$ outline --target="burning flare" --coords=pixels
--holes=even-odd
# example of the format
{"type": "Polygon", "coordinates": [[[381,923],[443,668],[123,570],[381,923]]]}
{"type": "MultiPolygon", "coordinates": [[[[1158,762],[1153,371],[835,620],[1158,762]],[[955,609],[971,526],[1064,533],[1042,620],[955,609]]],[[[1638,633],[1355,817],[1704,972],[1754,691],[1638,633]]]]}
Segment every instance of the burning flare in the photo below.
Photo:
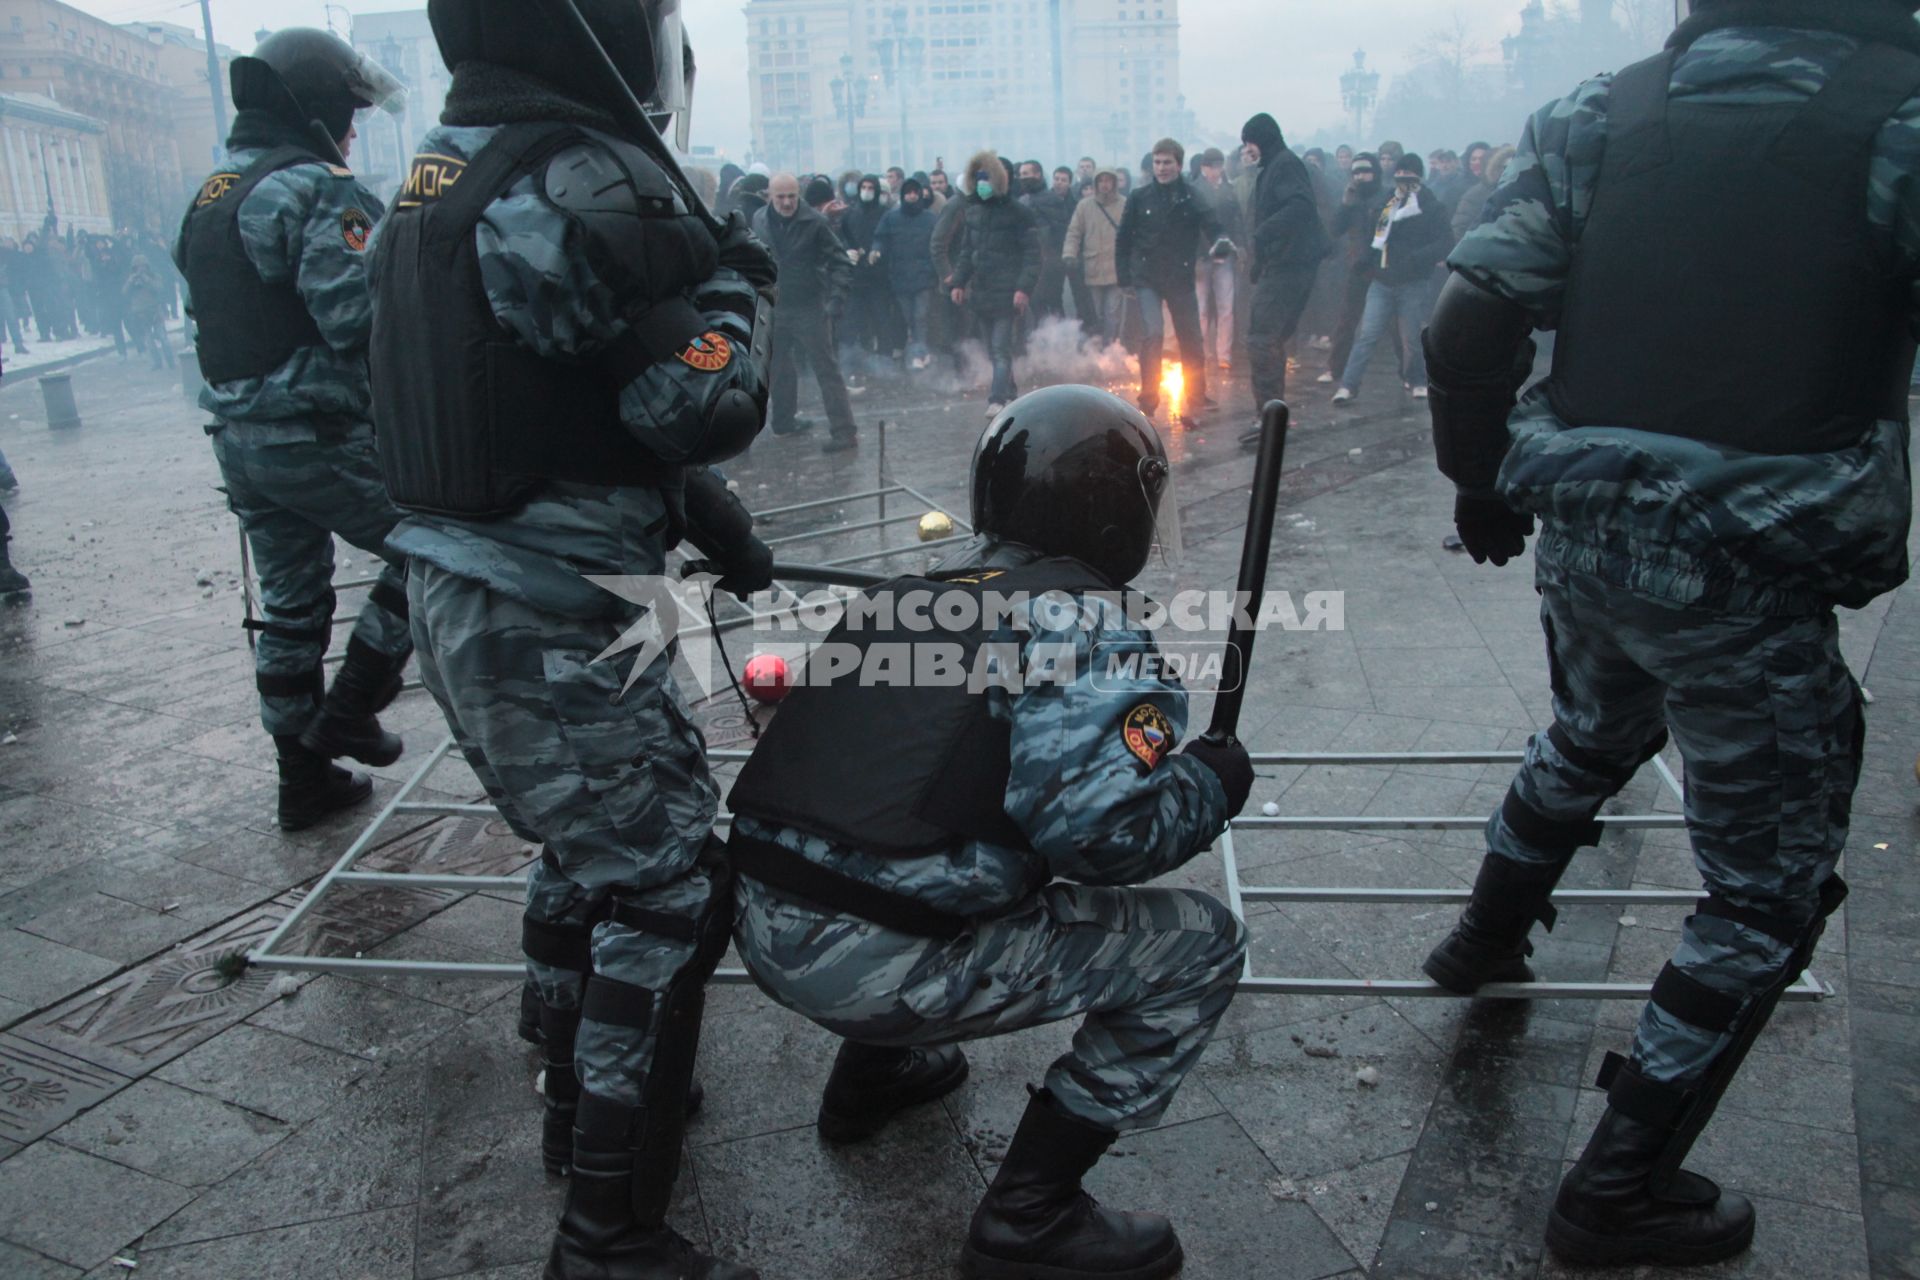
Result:
{"type": "Polygon", "coordinates": [[[1185,382],[1183,365],[1177,361],[1170,361],[1164,364],[1161,385],[1161,399],[1171,419],[1178,420],[1184,413],[1185,382]]]}

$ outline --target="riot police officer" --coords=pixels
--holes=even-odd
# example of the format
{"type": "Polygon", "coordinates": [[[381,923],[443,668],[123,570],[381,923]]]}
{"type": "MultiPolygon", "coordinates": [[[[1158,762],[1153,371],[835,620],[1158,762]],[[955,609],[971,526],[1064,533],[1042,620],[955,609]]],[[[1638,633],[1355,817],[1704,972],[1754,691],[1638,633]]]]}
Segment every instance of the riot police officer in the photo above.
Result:
{"type": "Polygon", "coordinates": [[[1700,0],[1661,55],[1589,82],[1536,115],[1483,223],[1460,244],[1427,337],[1439,466],[1458,485],[1457,531],[1475,560],[1507,564],[1541,521],[1534,557],[1552,673],[1554,724],[1538,736],[1488,832],[1489,852],[1459,925],[1425,963],[1428,975],[1458,992],[1529,976],[1527,933],[1554,915],[1548,896],[1578,848],[1598,842],[1597,812],[1672,735],[1686,764],[1686,818],[1706,893],[1654,987],[1626,1058],[1611,1054],[1602,1075],[1609,1108],[1560,1190],[1548,1225],[1548,1247],[1571,1264],[1705,1263],[1744,1251],[1754,1234],[1751,1203],[1680,1167],[1783,992],[1803,970],[1846,888],[1837,874],[1864,742],[1862,699],[1837,647],[1834,605],[1859,607],[1905,580],[1911,496],[1906,397],[1917,318],[1912,284],[1920,268],[1920,193],[1904,178],[1920,141],[1920,29],[1906,0],[1700,0]],[[1558,329],[1551,377],[1514,403],[1531,362],[1530,327],[1558,329]]]}
{"type": "MultiPolygon", "coordinates": [[[[1145,661],[1107,671],[1102,652],[1154,653],[1151,636],[1130,621],[1116,594],[1146,566],[1169,464],[1145,414],[1095,387],[1055,386],[1014,401],[985,432],[975,453],[972,493],[976,537],[929,579],[904,579],[877,590],[873,625],[844,620],[825,644],[851,674],[826,684],[809,678],[785,703],[729,795],[736,822],[728,839],[743,899],[735,937],[746,965],[768,995],[857,1043],[940,1046],[1085,1014],[1072,1049],[1052,1065],[972,1222],[960,1263],[969,1277],[1157,1278],[1179,1270],[1182,1247],[1165,1217],[1100,1208],[1080,1182],[1121,1131],[1156,1124],[1223,1016],[1242,968],[1246,932],[1227,906],[1195,890],[1128,888],[1175,869],[1205,849],[1246,801],[1254,774],[1243,748],[1197,740],[1175,753],[1187,716],[1187,693],[1145,661]],[[944,647],[962,672],[983,673],[982,656],[1010,679],[884,683],[857,678],[877,657],[914,671],[944,647]],[[931,632],[911,628],[909,601],[927,591],[931,632]]],[[[850,1065],[843,1050],[821,1108],[826,1132],[850,1065]]]]}
{"type": "Polygon", "coordinates": [[[336,756],[384,766],[400,758],[402,740],[382,729],[375,716],[396,694],[411,647],[401,558],[384,545],[399,514],[385,496],[375,459],[367,355],[371,318],[363,253],[383,207],[345,165],[358,109],[400,109],[405,92],[391,75],[327,32],[289,28],[269,36],[230,69],[236,116],[224,157],[186,213],[173,255],[187,282],[205,388],[200,402],[216,419],[207,428],[232,508],[249,543],[261,593],[255,666],[262,721],[278,749],[280,826],[295,831],[371,796],[370,780],[329,764],[336,756]],[[359,614],[331,690],[324,690],[323,667],[335,610],[334,535],[387,561],[359,614]]]}
{"type": "Polygon", "coordinates": [[[770,258],[739,221],[720,225],[698,201],[654,130],[685,109],[685,49],[676,0],[432,0],[428,16],[453,78],[441,126],[428,133],[373,251],[373,365],[387,487],[408,516],[391,539],[410,559],[408,590],[422,676],[493,802],[519,835],[545,846],[529,883],[523,942],[547,1051],[545,1159],[572,1179],[546,1271],[549,1280],[752,1277],[752,1271],[702,1255],[665,1224],[677,1171],[707,979],[728,942],[730,879],[709,848],[717,798],[700,737],[664,655],[630,676],[617,661],[599,661],[641,612],[586,575],[657,576],[682,536],[727,568],[720,585],[743,594],[768,584],[771,558],[722,481],[703,465],[744,451],[765,419],[764,306],[775,277],[770,258]]]}

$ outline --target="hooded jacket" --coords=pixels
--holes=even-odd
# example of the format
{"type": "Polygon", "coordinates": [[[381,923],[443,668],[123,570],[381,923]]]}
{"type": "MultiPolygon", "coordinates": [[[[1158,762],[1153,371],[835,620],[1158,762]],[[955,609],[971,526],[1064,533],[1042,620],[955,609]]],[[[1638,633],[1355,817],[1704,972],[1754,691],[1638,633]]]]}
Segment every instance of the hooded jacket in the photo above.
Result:
{"type": "Polygon", "coordinates": [[[1260,148],[1261,160],[1249,219],[1254,260],[1250,273],[1256,281],[1270,271],[1296,267],[1314,267],[1327,255],[1331,246],[1319,213],[1314,177],[1303,162],[1286,147],[1281,128],[1271,116],[1264,113],[1253,116],[1243,128],[1242,139],[1260,148]]]}
{"type": "Polygon", "coordinates": [[[1110,169],[1102,169],[1096,175],[1094,192],[1080,201],[1069,224],[1064,243],[1063,258],[1080,262],[1086,284],[1094,288],[1118,285],[1117,250],[1119,226],[1124,216],[1125,200],[1118,192],[1116,174],[1110,169]],[[1102,176],[1115,178],[1115,190],[1105,202],[1098,197],[1098,180],[1102,176]]]}
{"type": "Polygon", "coordinates": [[[1036,289],[1041,268],[1040,238],[1033,213],[1008,196],[1009,176],[1005,165],[993,151],[984,151],[968,161],[964,219],[954,260],[953,286],[969,290],[968,304],[980,315],[997,316],[1013,312],[1015,292],[1031,294],[1036,289]],[[993,194],[984,200],[972,189],[977,175],[985,175],[993,194]]]}
{"type": "Polygon", "coordinates": [[[931,288],[936,284],[931,246],[938,215],[930,208],[920,182],[909,178],[902,186],[901,200],[881,218],[872,240],[872,248],[878,253],[890,288],[896,294],[910,294],[931,288]],[[908,192],[917,192],[921,198],[917,203],[908,203],[904,198],[908,192]]]}
{"type": "Polygon", "coordinates": [[[772,250],[779,272],[780,304],[781,309],[819,308],[834,313],[843,303],[850,285],[851,267],[843,247],[824,215],[802,201],[791,218],[782,217],[770,204],[753,217],[752,228],[756,236],[772,250]]]}
{"type": "Polygon", "coordinates": [[[1493,191],[1499,186],[1505,170],[1516,152],[1514,146],[1501,147],[1489,152],[1483,164],[1483,178],[1466,190],[1456,204],[1451,221],[1452,236],[1456,243],[1481,220],[1493,191]]]}

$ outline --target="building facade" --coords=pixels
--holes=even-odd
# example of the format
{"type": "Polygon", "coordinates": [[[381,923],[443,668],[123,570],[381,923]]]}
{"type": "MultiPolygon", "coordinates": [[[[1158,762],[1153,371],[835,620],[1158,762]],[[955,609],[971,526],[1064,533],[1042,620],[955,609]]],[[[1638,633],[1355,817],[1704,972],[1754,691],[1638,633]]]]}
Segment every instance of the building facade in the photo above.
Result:
{"type": "MultiPolygon", "coordinates": [[[[161,78],[169,95],[172,131],[190,196],[213,165],[225,142],[215,115],[203,34],[200,29],[169,22],[151,21],[125,24],[128,31],[144,39],[154,52],[161,78]]],[[[230,65],[239,52],[225,44],[216,42],[222,98],[229,127],[234,110],[230,97],[230,65]]]]}
{"type": "Polygon", "coordinates": [[[108,195],[105,145],[106,126],[99,120],[67,110],[41,94],[0,94],[0,234],[18,239],[43,227],[50,211],[57,217],[60,232],[71,230],[104,233],[114,229],[108,195]]]}
{"type": "Polygon", "coordinates": [[[0,0],[0,93],[44,96],[65,111],[91,118],[103,126],[106,196],[114,224],[159,230],[176,222],[190,183],[201,175],[186,175],[173,129],[173,92],[161,77],[159,53],[145,36],[94,17],[57,0],[0,0]]]}
{"type": "Polygon", "coordinates": [[[886,0],[749,0],[746,7],[754,157],[778,168],[835,172],[851,166],[868,172],[896,163],[929,170],[938,161],[955,170],[976,150],[990,145],[1008,157],[1070,163],[1081,154],[1129,165],[1158,136],[1193,126],[1179,88],[1178,0],[974,0],[956,3],[886,0]]]}
{"type": "Polygon", "coordinates": [[[399,188],[422,137],[439,122],[451,77],[441,57],[424,9],[358,14],[353,17],[351,39],[355,47],[385,67],[407,86],[407,105],[402,117],[379,112],[362,115],[360,136],[350,163],[373,191],[387,197],[399,188]]]}

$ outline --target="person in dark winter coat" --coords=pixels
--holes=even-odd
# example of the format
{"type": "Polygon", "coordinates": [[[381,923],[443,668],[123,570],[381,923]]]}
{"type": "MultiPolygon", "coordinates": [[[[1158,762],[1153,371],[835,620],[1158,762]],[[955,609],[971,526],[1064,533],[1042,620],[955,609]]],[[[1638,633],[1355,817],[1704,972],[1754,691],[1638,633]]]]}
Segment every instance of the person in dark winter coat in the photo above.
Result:
{"type": "Polygon", "coordinates": [[[1248,161],[1259,165],[1250,215],[1254,291],[1247,339],[1255,408],[1286,395],[1287,351],[1312,293],[1320,265],[1331,247],[1318,208],[1315,179],[1304,163],[1287,148],[1279,124],[1264,112],[1248,120],[1241,133],[1248,161]]]}
{"type": "Polygon", "coordinates": [[[882,184],[878,175],[866,174],[856,181],[854,193],[838,223],[838,236],[849,253],[853,271],[849,306],[839,333],[841,352],[878,350],[883,356],[889,352],[895,327],[889,323],[891,300],[886,273],[871,257],[874,235],[887,210],[881,201],[882,184]]]}
{"type": "Polygon", "coordinates": [[[1451,247],[1450,208],[1424,189],[1424,165],[1418,156],[1408,152],[1397,161],[1394,194],[1380,214],[1371,244],[1375,269],[1355,345],[1332,402],[1343,405],[1354,399],[1375,346],[1397,320],[1404,349],[1403,380],[1415,399],[1427,398],[1426,371],[1420,336],[1432,302],[1432,278],[1436,266],[1451,247]]]}
{"type": "Polygon", "coordinates": [[[928,194],[919,178],[907,177],[901,185],[898,204],[884,215],[874,233],[870,258],[885,273],[892,296],[906,326],[908,358],[913,369],[924,369],[929,362],[927,328],[931,296],[936,282],[931,247],[937,216],[929,207],[928,194]]]}
{"type": "Polygon", "coordinates": [[[1183,176],[1184,148],[1174,139],[1162,139],[1149,156],[1153,180],[1129,195],[1116,246],[1117,268],[1121,285],[1135,291],[1142,322],[1140,407],[1151,416],[1159,409],[1164,336],[1163,302],[1171,316],[1181,350],[1189,406],[1198,409],[1214,407],[1207,393],[1207,371],[1194,282],[1198,249],[1204,242],[1223,255],[1234,247],[1222,239],[1220,225],[1212,204],[1197,194],[1183,176]]]}
{"type": "Polygon", "coordinates": [[[752,232],[772,250],[778,269],[780,304],[775,308],[772,340],[769,428],[775,436],[793,434],[812,425],[795,417],[799,360],[805,359],[818,381],[832,436],[824,447],[830,450],[855,447],[858,433],[832,338],[832,322],[844,307],[850,284],[851,267],[844,248],[822,213],[801,201],[797,180],[790,174],[779,174],[770,182],[770,204],[753,219],[752,232]]]}
{"type": "MultiPolygon", "coordinates": [[[[1380,211],[1389,194],[1382,180],[1380,159],[1369,151],[1354,155],[1347,184],[1331,227],[1339,270],[1338,318],[1332,333],[1328,367],[1316,381],[1332,384],[1345,369],[1364,310],[1376,258],[1371,246],[1380,211]]],[[[1398,330],[1388,330],[1398,359],[1404,355],[1398,330]]]]}
{"type": "Polygon", "coordinates": [[[953,274],[952,301],[969,308],[987,339],[993,373],[988,414],[993,415],[1019,395],[1011,367],[1020,318],[1026,313],[1040,276],[1041,254],[1037,224],[1032,213],[1009,196],[1009,173],[997,154],[990,150],[977,154],[967,165],[965,214],[953,274]]]}

